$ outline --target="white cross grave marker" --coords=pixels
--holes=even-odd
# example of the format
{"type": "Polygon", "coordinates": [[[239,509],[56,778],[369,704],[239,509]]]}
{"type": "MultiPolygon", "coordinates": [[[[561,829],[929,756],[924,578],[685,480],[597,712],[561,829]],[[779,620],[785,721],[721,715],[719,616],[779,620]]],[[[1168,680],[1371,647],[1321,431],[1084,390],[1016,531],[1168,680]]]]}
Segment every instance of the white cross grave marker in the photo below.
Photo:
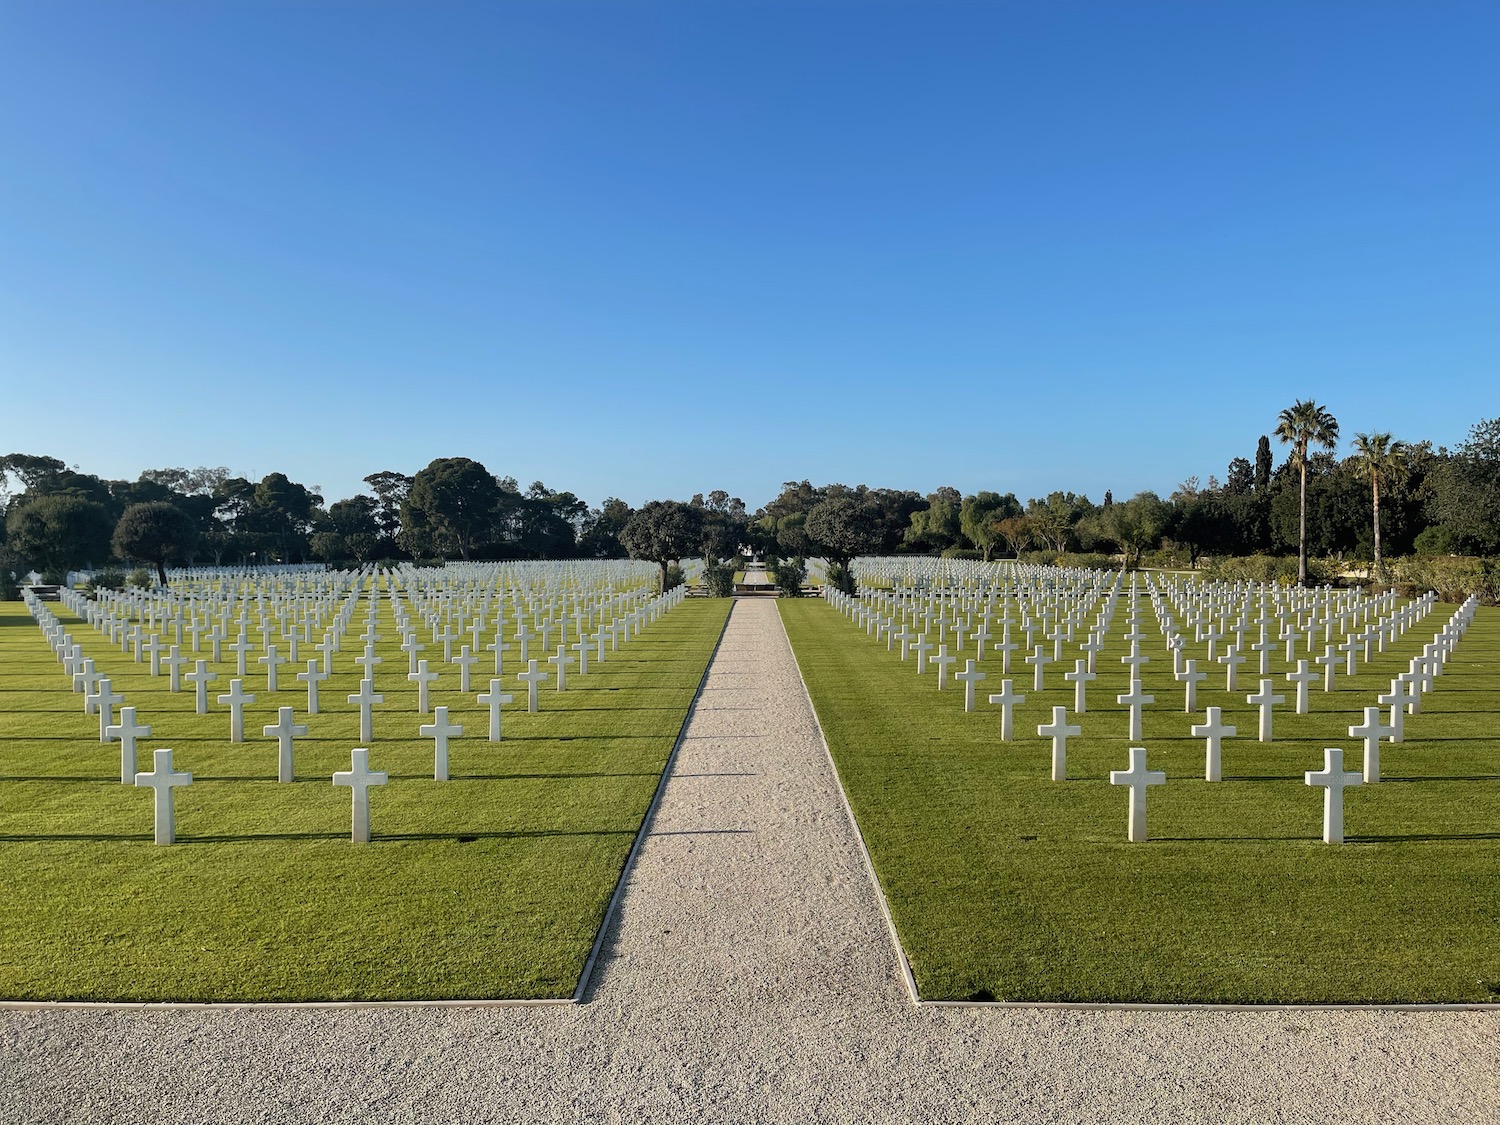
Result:
{"type": "Polygon", "coordinates": [[[244,740],[244,705],[255,701],[255,695],[243,692],[242,679],[232,678],[229,693],[217,695],[217,703],[228,704],[230,708],[230,742],[241,744],[244,740]]]}
{"type": "Polygon", "coordinates": [[[307,687],[307,714],[314,715],[319,714],[319,698],[318,685],[323,680],[329,678],[329,674],[320,670],[319,660],[310,658],[307,662],[307,670],[296,674],[297,679],[306,683],[307,687]]]}
{"type": "Polygon", "coordinates": [[[365,678],[360,681],[360,691],[347,696],[347,702],[358,705],[360,713],[360,741],[367,742],[372,741],[372,708],[374,704],[385,702],[383,695],[373,692],[373,679],[365,678]]]}
{"type": "Polygon", "coordinates": [[[1318,673],[1309,670],[1309,662],[1305,659],[1298,659],[1297,664],[1297,671],[1285,673],[1285,678],[1296,684],[1296,701],[1295,714],[1309,714],[1309,685],[1320,678],[1318,673]]]}
{"type": "Polygon", "coordinates": [[[1272,694],[1271,689],[1273,681],[1267,678],[1261,679],[1259,691],[1246,697],[1246,701],[1259,709],[1259,726],[1258,737],[1261,742],[1273,742],[1273,706],[1284,702],[1284,695],[1272,694]]]}
{"type": "Polygon", "coordinates": [[[1147,838],[1146,798],[1148,786],[1165,784],[1166,778],[1164,771],[1151,771],[1146,768],[1146,748],[1132,746],[1129,750],[1129,769],[1110,771],[1110,781],[1111,785],[1124,785],[1129,787],[1128,842],[1144,842],[1147,838]]]}
{"type": "Polygon", "coordinates": [[[1236,736],[1237,730],[1235,726],[1223,724],[1221,720],[1221,708],[1217,706],[1209,706],[1206,712],[1207,718],[1205,723],[1192,726],[1189,731],[1193,736],[1206,738],[1205,780],[1213,782],[1221,781],[1221,742],[1223,738],[1236,736]]]}
{"type": "Polygon", "coordinates": [[[418,663],[418,670],[408,674],[408,680],[418,684],[418,714],[426,714],[430,712],[429,685],[440,677],[438,673],[429,671],[428,661],[422,658],[418,663]]]}
{"type": "Polygon", "coordinates": [[[1010,741],[1013,729],[1013,710],[1016,705],[1023,703],[1026,697],[1013,692],[1011,679],[1001,679],[1001,692],[989,694],[988,699],[989,704],[998,704],[1002,707],[1001,730],[1001,741],[1010,741]]]}
{"type": "MultiPolygon", "coordinates": [[[[420,725],[418,731],[420,736],[434,738],[434,780],[445,781],[449,780],[448,739],[461,736],[464,729],[462,725],[450,724],[448,720],[448,707],[440,705],[435,709],[433,723],[420,725]]],[[[496,736],[490,741],[498,741],[498,704],[492,711],[492,729],[496,736]]]]}
{"type": "Polygon", "coordinates": [[[158,845],[172,844],[175,840],[174,797],[173,788],[192,784],[191,772],[174,772],[172,764],[172,749],[160,748],[154,751],[154,767],[152,772],[136,774],[134,779],[136,787],[151,787],[154,791],[154,842],[158,845]]]}
{"type": "Polygon", "coordinates": [[[501,704],[513,702],[513,696],[502,691],[502,681],[499,677],[490,679],[489,692],[477,695],[477,702],[489,708],[489,742],[501,742],[501,704]]]}
{"type": "Polygon", "coordinates": [[[1176,672],[1174,678],[1185,684],[1185,713],[1193,713],[1197,711],[1196,698],[1196,692],[1197,684],[1207,679],[1207,673],[1198,671],[1196,659],[1187,659],[1182,671],[1176,672]]]}
{"type": "Polygon", "coordinates": [[[188,674],[183,678],[194,684],[196,695],[195,709],[197,714],[207,714],[208,709],[207,696],[208,683],[218,679],[218,673],[207,671],[207,661],[199,658],[196,662],[195,671],[188,674]]]}
{"type": "Polygon", "coordinates": [[[528,659],[528,671],[517,674],[517,679],[527,683],[528,697],[528,711],[534,713],[538,711],[538,685],[548,679],[550,674],[545,671],[538,670],[538,660],[534,659],[528,659]]]}
{"type": "Polygon", "coordinates": [[[1087,684],[1097,678],[1096,674],[1087,670],[1087,661],[1079,658],[1075,663],[1075,669],[1071,672],[1064,673],[1064,680],[1074,683],[1075,699],[1073,711],[1076,715],[1086,713],[1086,692],[1087,684]]]}
{"type": "Polygon", "coordinates": [[[98,682],[97,689],[93,697],[98,710],[100,727],[99,742],[106,743],[110,740],[107,731],[114,718],[113,707],[123,702],[126,696],[114,692],[109,677],[103,677],[98,682]]]}
{"type": "Polygon", "coordinates": [[[1350,726],[1348,730],[1349,736],[1361,738],[1364,743],[1363,770],[1363,783],[1368,784],[1378,783],[1380,779],[1379,747],[1381,739],[1394,733],[1394,728],[1380,723],[1381,707],[1364,707],[1364,720],[1362,724],[1350,726]]]}
{"type": "Polygon", "coordinates": [[[293,737],[305,737],[308,733],[308,726],[294,722],[294,708],[287,706],[278,707],[278,720],[276,724],[263,726],[263,736],[278,738],[278,782],[287,783],[294,781],[293,762],[293,737]]]}
{"type": "Polygon", "coordinates": [[[1343,790],[1347,787],[1360,785],[1362,781],[1361,774],[1343,771],[1343,749],[1325,747],[1325,763],[1323,771],[1306,771],[1305,782],[1308,786],[1321,786],[1325,787],[1324,802],[1324,820],[1323,839],[1326,844],[1342,843],[1344,839],[1344,819],[1343,790]]]}
{"type": "Polygon", "coordinates": [[[121,707],[119,714],[119,722],[108,727],[106,732],[109,738],[121,741],[121,784],[132,785],[136,774],[136,743],[138,739],[150,736],[152,728],[148,725],[137,725],[136,720],[136,707],[121,707]]]}
{"type": "Polygon", "coordinates": [[[1129,728],[1128,738],[1132,740],[1142,739],[1142,711],[1144,706],[1154,702],[1154,696],[1142,692],[1140,679],[1131,679],[1129,692],[1117,696],[1117,703],[1125,705],[1129,708],[1129,728]]]}
{"type": "MultiPolygon", "coordinates": [[[[351,751],[351,770],[334,772],[332,779],[333,785],[350,787],[352,792],[352,821],[351,840],[356,843],[368,843],[370,839],[369,787],[387,784],[388,773],[368,770],[368,748],[356,748],[351,751]]],[[[370,680],[366,679],[361,682],[369,685],[370,680]]]]}
{"type": "Polygon", "coordinates": [[[1066,722],[1067,708],[1062,706],[1054,706],[1052,723],[1039,725],[1037,729],[1038,736],[1050,736],[1052,740],[1051,763],[1051,775],[1053,781],[1066,781],[1066,745],[1068,737],[1082,734],[1080,725],[1070,725],[1066,722]]]}
{"type": "Polygon", "coordinates": [[[967,658],[964,672],[955,674],[955,679],[964,683],[965,703],[965,712],[973,712],[975,707],[975,685],[987,678],[985,673],[976,669],[976,660],[967,658]]]}

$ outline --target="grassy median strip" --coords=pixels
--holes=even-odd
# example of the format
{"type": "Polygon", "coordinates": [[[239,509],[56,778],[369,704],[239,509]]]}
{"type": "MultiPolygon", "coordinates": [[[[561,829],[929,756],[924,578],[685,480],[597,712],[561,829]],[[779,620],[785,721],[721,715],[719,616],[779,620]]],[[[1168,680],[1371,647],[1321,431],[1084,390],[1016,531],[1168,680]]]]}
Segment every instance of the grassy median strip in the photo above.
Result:
{"type": "Polygon", "coordinates": [[[1222,783],[1204,782],[1204,742],[1189,735],[1181,685],[1172,681],[1171,657],[1155,642],[1141,680],[1157,702],[1146,709],[1143,744],[1169,782],[1149,792],[1149,841],[1126,843],[1126,793],[1107,779],[1127,763],[1126,712],[1114,699],[1127,689],[1122,613],[1117,616],[1083,715],[1069,717],[1084,733],[1068,742],[1068,781],[1049,780],[1050,744],[1035,729],[1074,698],[1058,664],[1049,667],[1045,692],[1033,692],[1030,666],[1013,664],[1014,687],[1028,697],[1016,710],[1014,741],[1000,742],[998,709],[982,701],[1001,681],[999,656],[986,657],[977,713],[964,713],[962,690],[937,691],[934,672],[921,675],[822,601],[781,602],[782,617],[924,999],[956,1000],[1268,1003],[1493,1002],[1500,1000],[1500,611],[1483,608],[1419,715],[1407,717],[1404,743],[1383,748],[1381,783],[1346,791],[1348,844],[1322,844],[1322,791],[1305,785],[1303,771],[1322,768],[1325,745],[1346,748],[1346,768],[1358,770],[1362,746],[1346,730],[1455,608],[1441,605],[1396,648],[1327,695],[1314,685],[1311,715],[1291,715],[1292,686],[1274,674],[1288,701],[1276,714],[1276,741],[1257,743],[1255,712],[1244,701],[1257,679],[1241,669],[1241,692],[1226,694],[1221,669],[1199,688],[1199,705],[1219,705],[1241,736],[1224,742],[1222,783]]]}

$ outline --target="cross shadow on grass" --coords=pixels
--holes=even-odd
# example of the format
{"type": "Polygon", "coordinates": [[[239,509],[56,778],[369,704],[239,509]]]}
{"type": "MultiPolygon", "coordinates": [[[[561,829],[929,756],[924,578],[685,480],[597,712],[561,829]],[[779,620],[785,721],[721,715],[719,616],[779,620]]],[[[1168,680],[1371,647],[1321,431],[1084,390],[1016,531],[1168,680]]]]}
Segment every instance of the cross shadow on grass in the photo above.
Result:
{"type": "Polygon", "coordinates": [[[1151,842],[1200,843],[1238,843],[1255,844],[1274,841],[1315,843],[1319,839],[1313,836],[1293,835],[1269,835],[1172,837],[1166,836],[1157,836],[1153,834],[1150,838],[1151,842]]]}
{"type": "Polygon", "coordinates": [[[120,784],[117,774],[112,777],[108,776],[96,776],[90,777],[76,776],[30,775],[0,776],[0,783],[9,782],[40,782],[51,783],[56,782],[105,784],[111,782],[120,784]]]}
{"type": "MultiPolygon", "coordinates": [[[[378,833],[374,835],[375,841],[385,840],[402,841],[440,841],[445,840],[463,843],[476,841],[480,839],[532,839],[562,837],[634,837],[637,831],[633,829],[573,831],[558,830],[442,832],[424,833],[378,833]]],[[[333,838],[348,839],[348,834],[344,833],[333,838]]],[[[247,837],[252,840],[266,837],[247,837]]]]}
{"type": "MultiPolygon", "coordinates": [[[[540,773],[473,773],[465,772],[450,772],[450,781],[555,779],[559,780],[638,777],[657,777],[658,773],[654,771],[620,772],[584,772],[570,773],[566,772],[540,773]]],[[[391,780],[410,780],[415,781],[434,780],[430,773],[405,774],[389,773],[391,780]]]]}
{"type": "Polygon", "coordinates": [[[53,833],[48,834],[30,833],[16,833],[0,834],[0,843],[45,842],[70,842],[105,841],[120,842],[139,841],[150,842],[154,838],[151,832],[142,833],[53,833]]]}
{"type": "Polygon", "coordinates": [[[1393,783],[1410,783],[1460,781],[1500,781],[1500,774],[1439,776],[1435,775],[1427,776],[1393,777],[1382,774],[1380,784],[1393,783]]]}

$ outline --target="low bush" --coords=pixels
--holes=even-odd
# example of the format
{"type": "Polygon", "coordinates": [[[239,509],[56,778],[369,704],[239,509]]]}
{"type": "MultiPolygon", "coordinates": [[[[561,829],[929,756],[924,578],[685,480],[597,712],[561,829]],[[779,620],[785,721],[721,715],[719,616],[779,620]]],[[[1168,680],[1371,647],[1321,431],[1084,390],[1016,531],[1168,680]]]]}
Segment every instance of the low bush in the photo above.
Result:
{"type": "Polygon", "coordinates": [[[778,588],[782,597],[800,597],[807,570],[805,559],[799,557],[773,560],[772,565],[768,568],[773,581],[778,588]]]}
{"type": "Polygon", "coordinates": [[[1472,594],[1478,594],[1482,603],[1490,605],[1500,604],[1500,559],[1468,556],[1419,555],[1384,561],[1385,576],[1391,588],[1406,597],[1417,597],[1429,591],[1436,591],[1440,599],[1447,602],[1461,602],[1472,594]]]}
{"type": "Polygon", "coordinates": [[[707,596],[717,598],[727,598],[733,596],[736,568],[733,563],[710,563],[705,565],[703,572],[703,585],[707,596]]]}

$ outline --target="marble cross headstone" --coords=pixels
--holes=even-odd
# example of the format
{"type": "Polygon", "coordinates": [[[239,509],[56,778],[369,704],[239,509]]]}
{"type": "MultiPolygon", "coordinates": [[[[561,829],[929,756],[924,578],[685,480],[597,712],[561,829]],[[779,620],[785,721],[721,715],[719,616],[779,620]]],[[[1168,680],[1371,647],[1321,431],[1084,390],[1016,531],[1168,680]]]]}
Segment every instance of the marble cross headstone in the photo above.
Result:
{"type": "Polygon", "coordinates": [[[1052,741],[1051,762],[1051,776],[1053,781],[1066,781],[1066,745],[1068,737],[1082,734],[1080,725],[1070,725],[1066,722],[1067,708],[1062,706],[1054,706],[1051,724],[1040,724],[1037,729],[1038,736],[1050,736],[1052,741]]]}
{"type": "Polygon", "coordinates": [[[1207,718],[1205,723],[1192,726],[1189,733],[1196,737],[1206,738],[1206,751],[1205,780],[1215,782],[1222,780],[1221,773],[1221,740],[1226,737],[1233,737],[1238,733],[1235,726],[1223,724],[1221,720],[1221,708],[1217,706],[1209,706],[1206,711],[1207,718]]]}
{"type": "MultiPolygon", "coordinates": [[[[334,772],[332,779],[334,785],[351,787],[352,794],[352,819],[351,840],[356,843],[368,843],[370,839],[369,787],[387,784],[388,774],[382,771],[370,771],[368,767],[368,748],[356,748],[351,751],[351,770],[334,772]]],[[[369,679],[361,682],[368,685],[369,679]]]]}
{"type": "MultiPolygon", "coordinates": [[[[435,742],[434,753],[434,780],[449,781],[449,739],[461,736],[464,729],[462,725],[448,723],[448,707],[439,705],[435,709],[432,723],[419,725],[418,732],[420,736],[433,738],[435,742]]],[[[497,720],[491,724],[493,729],[498,727],[498,707],[492,713],[497,720]]],[[[499,741],[497,736],[491,741],[499,741]]]]}
{"type": "MultiPolygon", "coordinates": [[[[501,704],[513,702],[513,696],[502,691],[502,681],[499,677],[490,679],[489,692],[478,694],[477,701],[489,709],[489,742],[501,742],[501,704]]],[[[534,684],[532,690],[534,698],[534,684]]]]}
{"type": "Polygon", "coordinates": [[[1110,781],[1111,785],[1124,785],[1129,787],[1128,838],[1129,842],[1144,842],[1147,838],[1146,796],[1148,786],[1165,784],[1166,778],[1164,771],[1153,771],[1146,768],[1146,749],[1142,747],[1129,747],[1129,769],[1110,771],[1110,781]]]}
{"type": "Polygon", "coordinates": [[[135,786],[140,787],[151,787],[154,791],[154,842],[158,845],[172,844],[175,840],[175,825],[173,789],[192,784],[191,772],[178,772],[173,770],[172,758],[173,750],[166,748],[155,749],[153,772],[144,772],[135,774],[135,786]]]}
{"type": "Polygon", "coordinates": [[[120,708],[118,723],[110,725],[106,731],[109,738],[121,741],[121,784],[132,785],[137,772],[136,763],[136,743],[138,739],[150,736],[152,729],[150,725],[140,725],[136,723],[136,707],[129,706],[120,708]]]}
{"type": "Polygon", "coordinates": [[[373,679],[365,678],[360,681],[360,692],[348,695],[347,702],[358,706],[360,714],[360,741],[367,742],[372,741],[372,711],[373,705],[384,702],[383,694],[375,693],[373,689],[373,679]]]}
{"type": "Polygon", "coordinates": [[[975,708],[975,685],[987,678],[984,672],[977,670],[975,659],[968,658],[965,664],[965,671],[956,674],[954,678],[964,684],[965,712],[973,712],[975,708]]]}
{"type": "Polygon", "coordinates": [[[1363,783],[1368,784],[1378,783],[1380,779],[1380,743],[1382,739],[1394,733],[1394,727],[1380,723],[1381,707],[1365,707],[1363,724],[1353,725],[1348,728],[1348,736],[1361,738],[1364,743],[1363,768],[1363,783]]]}
{"type": "Polygon", "coordinates": [[[278,720],[276,724],[263,726],[263,734],[267,737],[275,737],[278,741],[278,783],[288,783],[294,781],[293,741],[294,737],[305,737],[308,733],[308,726],[294,722],[294,709],[289,706],[278,707],[278,720]]]}
{"type": "Polygon", "coordinates": [[[103,677],[98,682],[97,689],[93,697],[98,710],[100,728],[99,741],[104,744],[110,740],[107,731],[113,722],[113,710],[116,705],[124,702],[125,696],[114,692],[109,677],[103,677]]]}
{"type": "Polygon", "coordinates": [[[534,713],[538,711],[538,690],[539,684],[549,678],[549,672],[538,670],[538,661],[534,658],[528,658],[528,671],[517,674],[517,679],[527,683],[528,699],[528,711],[534,713]]]}
{"type": "Polygon", "coordinates": [[[295,678],[306,683],[307,687],[307,714],[314,715],[319,714],[319,696],[318,685],[323,680],[329,678],[329,674],[320,670],[319,662],[316,658],[307,660],[307,671],[297,673],[295,678]]]}
{"type": "Polygon", "coordinates": [[[255,701],[255,695],[243,691],[241,678],[232,678],[229,693],[217,695],[217,703],[226,704],[230,707],[230,742],[241,744],[244,740],[244,706],[255,701]]]}
{"type": "Polygon", "coordinates": [[[1140,679],[1131,679],[1129,692],[1117,696],[1117,703],[1127,706],[1129,710],[1128,739],[1137,740],[1143,738],[1142,731],[1143,727],[1142,712],[1144,706],[1154,702],[1154,696],[1142,692],[1140,679]]]}
{"type": "Polygon", "coordinates": [[[197,714],[207,714],[208,709],[207,698],[207,691],[209,683],[218,679],[218,674],[207,670],[207,661],[199,658],[196,662],[195,671],[185,675],[184,679],[194,684],[196,694],[195,707],[197,714]]]}
{"type": "Polygon", "coordinates": [[[1296,684],[1295,709],[1295,714],[1309,714],[1309,685],[1320,678],[1319,674],[1310,670],[1308,660],[1300,658],[1297,662],[1297,670],[1293,672],[1285,672],[1285,678],[1296,684]]]}
{"type": "Polygon", "coordinates": [[[427,659],[420,659],[418,665],[417,670],[409,673],[407,679],[418,684],[418,714],[427,714],[430,710],[429,685],[439,678],[439,673],[430,671],[427,659]]]}
{"type": "Polygon", "coordinates": [[[1273,709],[1274,705],[1284,702],[1284,696],[1272,693],[1272,679],[1261,679],[1259,691],[1246,696],[1246,701],[1259,709],[1259,722],[1258,739],[1262,742],[1273,742],[1273,709]]]}
{"type": "Polygon", "coordinates": [[[1198,671],[1196,659],[1186,659],[1182,670],[1175,673],[1173,678],[1185,684],[1185,713],[1191,714],[1197,711],[1196,692],[1198,683],[1207,679],[1207,673],[1198,671]]]}
{"type": "Polygon", "coordinates": [[[989,704],[998,704],[1002,707],[1001,726],[1001,741],[1010,741],[1013,730],[1013,710],[1016,705],[1025,702],[1025,695],[1014,693],[1011,679],[1001,679],[1001,692],[989,694],[988,699],[989,704]]]}
{"type": "Polygon", "coordinates": [[[1075,701],[1073,709],[1075,714],[1086,714],[1086,694],[1087,684],[1096,679],[1097,675],[1087,669],[1087,661],[1079,658],[1075,663],[1075,669],[1071,672],[1064,673],[1064,680],[1074,684],[1075,701]]]}
{"type": "Polygon", "coordinates": [[[1306,771],[1305,782],[1308,786],[1321,786],[1325,788],[1324,801],[1324,820],[1323,839],[1326,844],[1342,843],[1344,839],[1344,813],[1343,790],[1348,787],[1361,785],[1362,779],[1361,774],[1343,771],[1343,749],[1325,747],[1325,763],[1323,771],[1306,771]]]}

